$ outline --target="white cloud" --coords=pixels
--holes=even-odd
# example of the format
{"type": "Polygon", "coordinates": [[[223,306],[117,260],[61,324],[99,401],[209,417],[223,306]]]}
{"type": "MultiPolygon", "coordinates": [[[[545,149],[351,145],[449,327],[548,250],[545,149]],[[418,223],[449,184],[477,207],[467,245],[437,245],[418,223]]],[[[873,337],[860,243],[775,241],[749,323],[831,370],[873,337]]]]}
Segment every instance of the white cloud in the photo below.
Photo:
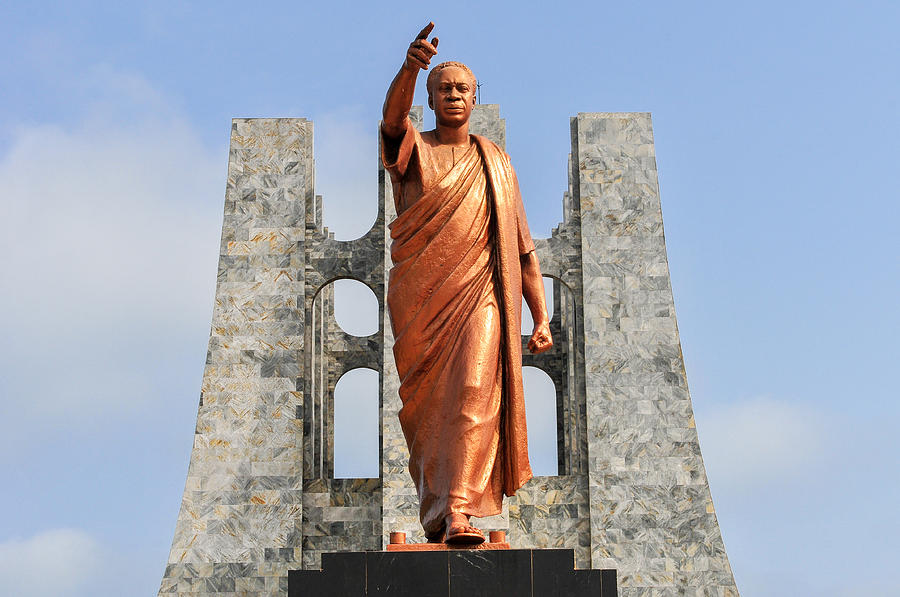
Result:
{"type": "Polygon", "coordinates": [[[75,595],[101,572],[102,559],[100,545],[88,534],[78,529],[57,529],[40,533],[26,540],[10,539],[0,544],[0,594],[19,597],[63,597],[75,595]]]}
{"type": "Polygon", "coordinates": [[[13,292],[1,298],[8,313],[16,322],[30,321],[66,330],[76,316],[95,322],[133,320],[136,313],[147,314],[157,321],[184,315],[171,306],[202,302],[209,285],[198,283],[194,273],[216,248],[221,215],[215,216],[206,197],[222,194],[222,168],[213,166],[208,154],[184,122],[148,120],[134,125],[66,130],[49,125],[19,130],[11,150],[0,163],[0,178],[3,182],[2,207],[12,225],[0,239],[0,250],[10,258],[4,266],[4,276],[13,292]]]}
{"type": "Polygon", "coordinates": [[[7,226],[0,240],[4,260],[0,268],[5,292],[0,293],[0,328],[4,339],[0,351],[5,366],[0,381],[4,409],[23,414],[90,417],[142,403],[150,398],[147,389],[155,371],[150,352],[183,336],[185,330],[209,326],[221,219],[225,156],[206,148],[193,128],[164,97],[140,76],[97,67],[78,80],[93,93],[79,124],[64,127],[54,124],[19,126],[9,149],[0,159],[0,203],[7,226]]]}
{"type": "Polygon", "coordinates": [[[808,404],[782,401],[767,397],[759,397],[724,406],[704,414],[698,413],[697,422],[706,466],[710,476],[715,479],[717,488],[724,482],[726,489],[755,486],[796,476],[800,476],[822,462],[826,439],[827,421],[823,414],[808,404]]]}

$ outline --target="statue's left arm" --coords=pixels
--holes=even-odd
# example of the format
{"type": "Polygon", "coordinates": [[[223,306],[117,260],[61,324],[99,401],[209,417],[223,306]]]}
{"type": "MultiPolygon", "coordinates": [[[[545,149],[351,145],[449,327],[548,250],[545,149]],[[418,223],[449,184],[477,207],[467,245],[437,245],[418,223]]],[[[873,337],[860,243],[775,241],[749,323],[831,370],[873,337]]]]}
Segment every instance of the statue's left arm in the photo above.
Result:
{"type": "Polygon", "coordinates": [[[553,345],[545,299],[543,280],[537,255],[530,233],[518,183],[515,173],[510,164],[514,189],[514,198],[516,205],[517,230],[521,269],[522,291],[526,303],[531,313],[534,324],[533,332],[527,346],[533,354],[539,354],[550,349],[553,345]]]}
{"type": "Polygon", "coordinates": [[[528,343],[528,348],[532,353],[537,354],[544,352],[553,346],[545,300],[543,280],[536,251],[532,251],[520,256],[522,276],[522,285],[523,295],[530,311],[534,322],[533,333],[528,343]]]}

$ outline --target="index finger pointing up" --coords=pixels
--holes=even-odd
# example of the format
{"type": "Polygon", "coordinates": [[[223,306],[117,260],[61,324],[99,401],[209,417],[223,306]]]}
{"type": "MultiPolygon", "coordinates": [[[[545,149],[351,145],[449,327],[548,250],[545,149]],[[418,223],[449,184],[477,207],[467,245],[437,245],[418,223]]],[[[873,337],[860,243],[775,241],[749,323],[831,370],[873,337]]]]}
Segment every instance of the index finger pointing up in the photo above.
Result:
{"type": "Polygon", "coordinates": [[[416,39],[426,39],[427,37],[434,27],[434,22],[429,22],[429,24],[424,27],[417,36],[416,39]]]}

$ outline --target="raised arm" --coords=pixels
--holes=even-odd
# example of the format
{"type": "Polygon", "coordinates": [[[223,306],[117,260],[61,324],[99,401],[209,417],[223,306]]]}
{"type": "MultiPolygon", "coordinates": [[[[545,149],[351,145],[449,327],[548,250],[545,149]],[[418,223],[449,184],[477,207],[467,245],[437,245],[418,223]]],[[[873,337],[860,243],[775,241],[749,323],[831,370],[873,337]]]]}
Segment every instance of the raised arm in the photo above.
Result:
{"type": "Polygon", "coordinates": [[[528,348],[532,353],[537,354],[544,352],[553,346],[545,300],[543,281],[536,252],[532,251],[520,257],[521,265],[523,295],[531,313],[534,324],[533,333],[528,343],[528,348]]]}
{"type": "Polygon", "coordinates": [[[438,38],[434,37],[431,42],[427,42],[427,37],[434,27],[433,21],[427,25],[410,45],[403,65],[389,87],[383,107],[383,119],[382,128],[384,135],[390,138],[397,138],[402,136],[406,129],[406,121],[413,102],[415,85],[419,70],[427,70],[431,59],[437,52],[438,38]]]}

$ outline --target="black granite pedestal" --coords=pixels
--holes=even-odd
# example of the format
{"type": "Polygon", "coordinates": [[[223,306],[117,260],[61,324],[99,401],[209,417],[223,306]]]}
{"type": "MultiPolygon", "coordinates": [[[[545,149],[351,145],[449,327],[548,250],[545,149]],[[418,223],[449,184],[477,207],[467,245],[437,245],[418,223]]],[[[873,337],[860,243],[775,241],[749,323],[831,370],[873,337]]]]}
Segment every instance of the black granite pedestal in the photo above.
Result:
{"type": "Polygon", "coordinates": [[[537,550],[461,550],[406,552],[360,552],[326,553],[322,555],[322,570],[289,570],[289,597],[524,597],[617,597],[616,570],[574,570],[574,551],[566,549],[541,549],[537,550]]]}

